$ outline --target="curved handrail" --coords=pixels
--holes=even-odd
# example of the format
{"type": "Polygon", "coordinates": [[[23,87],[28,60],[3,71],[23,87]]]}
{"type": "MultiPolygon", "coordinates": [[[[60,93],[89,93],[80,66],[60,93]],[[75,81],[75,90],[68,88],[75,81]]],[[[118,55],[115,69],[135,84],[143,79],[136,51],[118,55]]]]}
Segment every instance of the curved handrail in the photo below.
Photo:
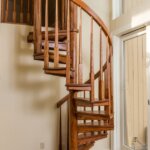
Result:
{"type": "Polygon", "coordinates": [[[79,7],[81,8],[93,18],[95,22],[99,25],[105,34],[107,37],[108,35],[109,43],[111,46],[112,44],[112,40],[110,36],[110,34],[106,26],[100,17],[90,8],[87,4],[80,0],[70,0],[79,7]]]}
{"type": "MultiPolygon", "coordinates": [[[[80,0],[71,0],[71,2],[72,2],[79,7],[85,11],[88,15],[92,17],[92,18],[101,28],[104,33],[108,38],[108,41],[111,47],[112,47],[112,40],[109,32],[108,29],[100,17],[90,8],[87,4],[80,0]]],[[[70,94],[68,94],[65,96],[60,100],[59,101],[57,104],[57,108],[61,107],[63,104],[69,100],[70,94]]],[[[94,75],[94,79],[97,79],[98,78],[100,74],[100,70],[94,75]]],[[[103,67],[103,71],[105,70],[107,66],[106,66],[107,64],[105,63],[103,67]]],[[[110,58],[112,54],[112,48],[111,50],[111,55],[109,56],[109,60],[110,62],[110,58]]],[[[86,83],[90,82],[90,80],[88,80],[84,83],[86,83]]]]}

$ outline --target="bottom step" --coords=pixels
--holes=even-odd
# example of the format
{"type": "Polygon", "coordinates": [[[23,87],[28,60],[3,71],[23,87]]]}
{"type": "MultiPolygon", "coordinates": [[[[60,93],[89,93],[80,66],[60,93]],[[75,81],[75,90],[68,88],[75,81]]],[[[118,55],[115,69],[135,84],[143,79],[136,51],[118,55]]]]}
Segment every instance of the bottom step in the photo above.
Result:
{"type": "Polygon", "coordinates": [[[67,85],[67,90],[78,91],[91,91],[91,84],[67,84],[66,87],[67,85]]]}
{"type": "Polygon", "coordinates": [[[94,146],[94,142],[92,143],[86,144],[78,146],[78,150],[88,150],[94,146]]]}
{"type": "Polygon", "coordinates": [[[109,131],[114,129],[114,126],[112,125],[107,124],[101,125],[100,125],[97,123],[92,123],[94,124],[90,123],[86,123],[88,124],[79,124],[78,127],[78,131],[79,133],[90,132],[106,131],[109,131]]]}
{"type": "Polygon", "coordinates": [[[48,74],[54,75],[57,76],[66,77],[66,67],[59,67],[57,68],[50,68],[44,69],[45,73],[48,74]]]}
{"type": "Polygon", "coordinates": [[[101,139],[106,138],[107,138],[107,133],[103,134],[100,134],[99,132],[97,133],[90,133],[82,134],[78,136],[78,145],[81,146],[79,145],[90,144],[92,142],[94,142],[101,139]]]}

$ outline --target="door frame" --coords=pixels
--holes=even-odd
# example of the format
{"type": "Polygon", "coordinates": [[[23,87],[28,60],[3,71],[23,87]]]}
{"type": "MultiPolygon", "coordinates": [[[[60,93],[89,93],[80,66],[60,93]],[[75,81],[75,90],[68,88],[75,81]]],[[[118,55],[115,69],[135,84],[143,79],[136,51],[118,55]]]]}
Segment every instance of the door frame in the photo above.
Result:
{"type": "Polygon", "coordinates": [[[124,108],[125,104],[125,63],[124,65],[125,59],[124,42],[126,41],[142,35],[146,35],[146,31],[145,27],[143,28],[142,28],[138,30],[128,33],[125,35],[121,37],[121,63],[120,61],[121,65],[120,76],[121,84],[120,82],[121,86],[120,92],[121,94],[121,100],[120,98],[121,102],[120,105],[121,111],[120,110],[121,117],[120,115],[121,119],[120,125],[121,133],[121,150],[132,150],[131,148],[126,145],[125,145],[124,141],[125,143],[125,131],[124,133],[125,125],[125,106],[124,108]]]}
{"type": "MultiPolygon", "coordinates": [[[[121,104],[122,98],[122,92],[124,87],[123,86],[121,76],[122,78],[121,70],[122,66],[121,62],[122,56],[123,43],[123,39],[121,35],[122,34],[116,35],[114,33],[113,38],[114,51],[113,58],[113,70],[114,70],[113,74],[114,80],[113,79],[114,91],[114,111],[115,109],[114,118],[115,118],[114,120],[115,126],[114,131],[112,135],[112,139],[113,139],[111,144],[112,146],[112,150],[122,150],[121,148],[122,142],[120,141],[123,141],[122,138],[123,137],[121,131],[121,125],[122,120],[121,119],[122,115],[121,111],[122,112],[121,104]]],[[[145,31],[146,36],[146,41],[147,45],[146,47],[146,51],[147,55],[149,53],[150,55],[150,25],[147,24],[146,27],[144,24],[145,30],[144,32],[143,30],[143,34],[145,31]]],[[[149,121],[148,130],[148,150],[150,150],[150,105],[149,107],[149,112],[148,123],[149,121]]],[[[150,91],[150,68],[147,68],[147,74],[149,71],[149,81],[147,78],[148,88],[150,91]]],[[[149,92],[148,98],[150,99],[150,94],[149,92]]],[[[149,59],[149,63],[150,61],[150,57],[146,59],[149,59]]],[[[131,35],[130,38],[132,37],[131,35]]],[[[142,32],[140,33],[142,34],[142,32]]]]}

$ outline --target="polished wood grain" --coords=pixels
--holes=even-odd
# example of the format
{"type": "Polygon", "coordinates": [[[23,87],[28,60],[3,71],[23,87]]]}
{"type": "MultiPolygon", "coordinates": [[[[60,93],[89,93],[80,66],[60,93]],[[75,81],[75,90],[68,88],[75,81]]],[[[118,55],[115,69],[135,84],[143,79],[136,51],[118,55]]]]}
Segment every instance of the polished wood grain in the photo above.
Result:
{"type": "Polygon", "coordinates": [[[34,11],[34,32],[29,33],[28,42],[33,43],[35,48],[34,53],[34,60],[44,61],[44,73],[50,75],[66,78],[66,87],[69,92],[69,94],[64,97],[57,103],[57,107],[60,108],[60,134],[59,149],[62,150],[62,141],[63,137],[62,132],[62,107],[65,102],[67,102],[67,140],[66,142],[67,146],[67,150],[89,150],[93,146],[95,141],[102,139],[107,137],[107,131],[114,129],[113,101],[112,68],[112,56],[113,52],[112,47],[112,41],[109,33],[107,28],[104,23],[99,17],[85,2],[78,0],[62,0],[61,15],[60,14],[59,6],[60,2],[59,0],[55,0],[55,21],[54,30],[50,30],[49,25],[49,13],[48,13],[51,8],[49,5],[49,1],[45,0],[45,30],[41,32],[41,0],[37,0],[34,5],[35,10],[34,11]],[[90,25],[89,38],[89,50],[83,50],[83,44],[84,40],[83,33],[84,23],[83,25],[84,18],[83,11],[87,14],[91,21],[90,25]],[[88,54],[90,54],[89,59],[89,79],[85,82],[83,77],[84,73],[83,71],[84,67],[83,62],[84,55],[83,51],[87,51],[88,54]],[[99,43],[95,43],[100,47],[98,49],[95,48],[94,29],[96,24],[100,30],[98,39],[99,43]],[[98,71],[94,71],[95,63],[95,53],[98,54],[97,49],[99,51],[99,57],[98,64],[99,64],[98,71]],[[98,88],[98,98],[95,93],[96,85],[98,88]],[[106,38],[105,42],[103,42],[103,38],[106,38]],[[98,84],[95,83],[98,78],[98,84]],[[77,14],[79,11],[79,19],[77,14]],[[61,19],[62,23],[59,23],[61,19]],[[96,106],[97,110],[94,109],[96,106]],[[82,108],[80,110],[77,108],[82,108]]]}

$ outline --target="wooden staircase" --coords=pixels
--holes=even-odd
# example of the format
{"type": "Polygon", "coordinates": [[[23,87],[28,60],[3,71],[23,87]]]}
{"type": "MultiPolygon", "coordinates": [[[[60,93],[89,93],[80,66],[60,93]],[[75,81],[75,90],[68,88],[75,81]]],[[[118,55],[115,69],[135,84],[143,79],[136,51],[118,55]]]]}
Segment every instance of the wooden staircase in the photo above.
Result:
{"type": "Polygon", "coordinates": [[[60,1],[56,0],[55,25],[55,29],[49,29],[48,20],[49,16],[48,10],[51,8],[48,8],[48,0],[46,0],[45,9],[45,28],[42,32],[41,19],[41,0],[36,0],[34,6],[34,31],[28,34],[28,42],[34,43],[34,59],[40,61],[44,61],[44,73],[57,76],[66,78],[66,87],[69,93],[57,103],[57,107],[60,108],[60,137],[59,150],[63,150],[62,143],[62,132],[61,128],[62,122],[62,107],[64,103],[68,103],[68,128],[67,149],[70,150],[88,150],[93,147],[95,142],[108,137],[108,131],[115,129],[114,128],[113,95],[112,82],[112,42],[108,31],[105,25],[101,19],[97,15],[86,3],[81,0],[62,0],[62,16],[63,26],[59,28],[58,7],[59,2],[60,1]],[[90,48],[89,52],[90,56],[89,63],[89,80],[85,81],[83,77],[84,73],[83,70],[84,66],[83,61],[83,51],[82,47],[83,43],[83,34],[82,30],[84,27],[82,23],[83,21],[83,12],[89,16],[91,24],[90,25],[90,48]],[[94,24],[96,24],[99,29],[99,39],[98,37],[99,45],[99,59],[95,62],[99,64],[99,70],[96,72],[94,68],[95,64],[94,53],[94,24]],[[98,91],[98,96],[96,96],[95,92],[96,88],[98,91]],[[79,12],[79,17],[77,20],[77,12],[79,12]],[[95,84],[97,80],[98,84],[95,84]]]}

